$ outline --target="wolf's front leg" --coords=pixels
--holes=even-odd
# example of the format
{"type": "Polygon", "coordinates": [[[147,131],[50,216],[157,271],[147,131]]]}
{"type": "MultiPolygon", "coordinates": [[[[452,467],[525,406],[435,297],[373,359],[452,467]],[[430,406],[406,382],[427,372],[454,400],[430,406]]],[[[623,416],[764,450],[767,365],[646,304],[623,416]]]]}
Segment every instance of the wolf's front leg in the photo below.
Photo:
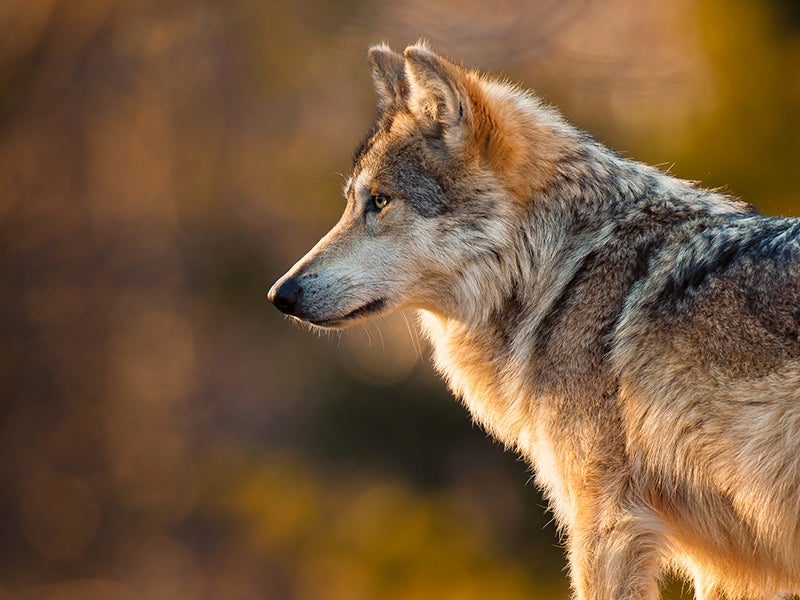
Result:
{"type": "Polygon", "coordinates": [[[664,542],[653,527],[648,527],[647,519],[627,513],[593,522],[571,532],[568,543],[571,577],[575,600],[657,600],[659,596],[659,579],[662,567],[662,554],[660,550],[664,542]]]}

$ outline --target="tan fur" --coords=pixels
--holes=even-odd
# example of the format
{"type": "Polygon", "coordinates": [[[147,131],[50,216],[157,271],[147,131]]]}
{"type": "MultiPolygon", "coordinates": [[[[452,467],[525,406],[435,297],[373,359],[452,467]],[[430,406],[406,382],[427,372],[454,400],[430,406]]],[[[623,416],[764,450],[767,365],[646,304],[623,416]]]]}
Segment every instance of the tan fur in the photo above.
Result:
{"type": "Polygon", "coordinates": [[[490,81],[482,81],[481,86],[482,91],[481,108],[485,130],[484,135],[490,139],[489,146],[490,168],[500,175],[512,197],[524,203],[533,198],[535,193],[544,189],[552,178],[559,160],[565,153],[565,141],[557,136],[546,123],[539,122],[536,112],[532,111],[527,122],[517,118],[519,108],[518,91],[490,81]],[[529,151],[530,147],[538,149],[534,157],[529,151]]]}
{"type": "Polygon", "coordinates": [[[349,204],[338,225],[273,287],[269,296],[287,315],[325,327],[341,327],[395,308],[419,308],[421,327],[433,346],[435,365],[481,425],[532,463],[565,537],[574,597],[578,600],[655,600],[661,575],[669,568],[692,578],[699,600],[775,599],[800,587],[800,222],[754,216],[750,206],[617,156],[577,130],[527,92],[461,68],[418,43],[399,56],[383,45],[371,48],[369,58],[380,99],[377,127],[356,157],[354,172],[345,189],[349,204]]]}
{"type": "MultiPolygon", "coordinates": [[[[465,118],[470,126],[466,130],[468,135],[460,150],[464,162],[488,167],[496,175],[500,177],[510,196],[524,203],[530,200],[534,192],[543,189],[551,178],[558,160],[563,153],[565,140],[555,135],[545,123],[537,123],[539,115],[532,110],[525,121],[518,119],[520,90],[482,78],[478,72],[466,70],[437,56],[437,62],[450,83],[468,100],[465,118]],[[529,148],[537,148],[536,156],[530,156],[529,148]]],[[[417,111],[430,115],[437,110],[431,106],[434,102],[428,94],[411,95],[417,111]]],[[[407,48],[405,57],[419,60],[430,51],[423,45],[407,48]]],[[[419,86],[419,79],[414,77],[415,70],[411,68],[411,87],[419,86]]]]}

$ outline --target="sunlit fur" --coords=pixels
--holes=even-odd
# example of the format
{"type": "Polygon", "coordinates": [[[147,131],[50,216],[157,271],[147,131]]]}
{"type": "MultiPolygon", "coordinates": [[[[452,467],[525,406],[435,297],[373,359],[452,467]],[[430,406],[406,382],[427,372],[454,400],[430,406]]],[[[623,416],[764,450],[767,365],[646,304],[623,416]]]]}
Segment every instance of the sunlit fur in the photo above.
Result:
{"type": "Polygon", "coordinates": [[[659,577],[670,568],[693,578],[698,599],[777,598],[800,587],[800,221],[759,217],[750,206],[622,158],[573,127],[527,91],[458,67],[419,43],[400,55],[382,45],[371,48],[369,58],[379,97],[377,125],[356,156],[353,174],[345,189],[349,207],[335,228],[276,285],[293,277],[304,288],[294,316],[324,326],[343,326],[367,317],[358,307],[419,308],[422,328],[432,344],[436,366],[479,423],[531,462],[564,534],[574,595],[579,600],[657,599],[659,577]],[[380,192],[392,197],[384,211],[369,210],[369,195],[380,192]]]}

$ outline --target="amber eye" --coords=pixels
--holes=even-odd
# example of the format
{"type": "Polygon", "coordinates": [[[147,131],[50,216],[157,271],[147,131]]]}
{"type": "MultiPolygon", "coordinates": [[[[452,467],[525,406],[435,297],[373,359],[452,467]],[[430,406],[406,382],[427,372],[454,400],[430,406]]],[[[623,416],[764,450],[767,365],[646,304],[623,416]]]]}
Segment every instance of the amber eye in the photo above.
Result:
{"type": "Polygon", "coordinates": [[[370,196],[368,208],[377,212],[382,210],[389,204],[390,198],[383,194],[373,194],[370,196]]]}

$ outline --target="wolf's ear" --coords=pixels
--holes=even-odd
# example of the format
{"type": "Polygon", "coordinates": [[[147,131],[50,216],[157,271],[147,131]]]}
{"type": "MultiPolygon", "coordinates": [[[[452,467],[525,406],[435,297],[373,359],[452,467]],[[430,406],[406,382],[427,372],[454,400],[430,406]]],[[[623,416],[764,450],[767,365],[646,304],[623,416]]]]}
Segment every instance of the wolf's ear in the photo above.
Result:
{"type": "Polygon", "coordinates": [[[370,65],[373,79],[379,98],[379,110],[383,111],[392,105],[402,103],[407,90],[404,71],[405,67],[403,56],[393,51],[385,44],[379,44],[368,48],[368,61],[370,65]]]}
{"type": "Polygon", "coordinates": [[[465,112],[469,110],[467,97],[460,83],[464,74],[463,70],[431,51],[426,45],[421,43],[407,48],[404,53],[409,90],[408,107],[426,130],[426,136],[441,138],[448,133],[453,134],[465,117],[465,112]]]}

